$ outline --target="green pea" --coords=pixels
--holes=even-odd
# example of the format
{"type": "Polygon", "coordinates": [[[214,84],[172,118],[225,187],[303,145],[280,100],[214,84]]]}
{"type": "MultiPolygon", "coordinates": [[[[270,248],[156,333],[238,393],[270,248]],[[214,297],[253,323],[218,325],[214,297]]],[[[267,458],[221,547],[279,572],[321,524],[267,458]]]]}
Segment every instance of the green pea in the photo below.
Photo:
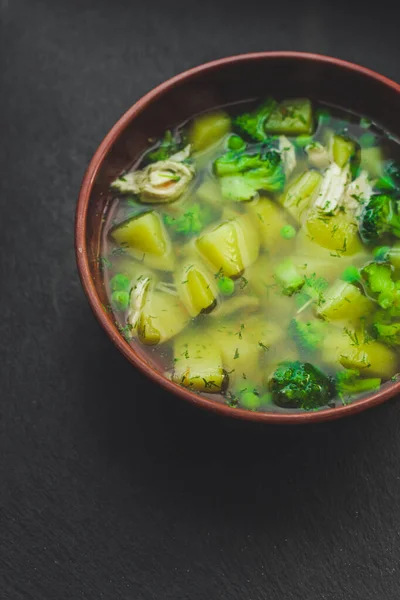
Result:
{"type": "Polygon", "coordinates": [[[350,264],[343,272],[341,278],[344,281],[351,283],[360,282],[361,278],[359,271],[355,266],[351,265],[350,264]]]}
{"type": "Polygon", "coordinates": [[[257,410],[260,406],[260,398],[255,392],[249,391],[245,391],[241,397],[240,403],[242,407],[248,410],[253,410],[251,411],[257,410]]]}
{"type": "Polygon", "coordinates": [[[130,286],[130,280],[128,276],[124,274],[120,273],[115,274],[110,281],[110,286],[112,291],[128,291],[130,286]]]}
{"type": "Polygon", "coordinates": [[[244,141],[240,136],[236,135],[233,135],[229,137],[228,144],[228,148],[231,150],[237,151],[242,150],[244,149],[246,145],[244,141]]]}
{"type": "Polygon", "coordinates": [[[129,292],[125,291],[117,290],[112,293],[111,300],[114,308],[119,311],[123,311],[127,309],[129,304],[129,292]]]}
{"type": "Polygon", "coordinates": [[[286,225],[281,228],[280,233],[283,238],[287,240],[289,240],[296,236],[296,229],[291,225],[286,225]]]}
{"type": "Polygon", "coordinates": [[[235,286],[233,280],[228,277],[223,276],[218,279],[218,288],[222,295],[226,296],[230,296],[233,294],[235,286]]]}

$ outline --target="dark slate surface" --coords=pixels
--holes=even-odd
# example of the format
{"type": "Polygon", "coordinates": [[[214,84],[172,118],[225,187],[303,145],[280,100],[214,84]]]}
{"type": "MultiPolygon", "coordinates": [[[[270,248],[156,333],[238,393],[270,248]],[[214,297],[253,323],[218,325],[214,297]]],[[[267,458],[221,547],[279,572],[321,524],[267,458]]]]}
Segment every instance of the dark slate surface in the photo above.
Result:
{"type": "Polygon", "coordinates": [[[347,2],[347,6],[286,2],[228,2],[224,0],[138,2],[134,0],[1,0],[0,71],[0,277],[0,376],[1,380],[0,491],[0,600],[98,600],[398,600],[400,596],[400,405],[397,400],[363,415],[335,424],[295,429],[260,428],[227,421],[197,411],[152,386],[119,355],[95,322],[80,288],[73,255],[73,220],[75,203],[84,168],[100,140],[117,118],[142,94],[166,78],[203,61],[239,52],[269,49],[298,49],[328,53],[362,63],[400,81],[400,55],[396,19],[347,2]]]}

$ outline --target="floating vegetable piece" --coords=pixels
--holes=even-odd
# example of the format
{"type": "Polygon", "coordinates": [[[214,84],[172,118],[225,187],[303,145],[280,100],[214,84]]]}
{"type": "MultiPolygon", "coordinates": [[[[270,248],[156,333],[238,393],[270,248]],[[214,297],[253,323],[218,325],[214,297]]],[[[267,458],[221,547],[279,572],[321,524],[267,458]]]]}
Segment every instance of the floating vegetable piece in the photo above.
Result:
{"type": "MultiPolygon", "coordinates": [[[[181,135],[178,133],[173,134],[170,130],[167,130],[164,135],[162,139],[156,148],[147,154],[146,159],[152,162],[156,162],[169,159],[173,156],[177,156],[184,148],[184,143],[181,135]]],[[[176,157],[175,160],[179,160],[176,157]]]]}
{"type": "Polygon", "coordinates": [[[229,151],[217,159],[214,163],[214,172],[219,178],[222,194],[227,200],[240,201],[245,201],[250,200],[256,196],[258,191],[264,191],[277,192],[282,190],[285,182],[285,174],[282,160],[280,154],[274,150],[263,153],[250,154],[246,150],[240,153],[229,151]]]}
{"type": "Polygon", "coordinates": [[[359,226],[360,234],[364,242],[375,242],[381,237],[385,235],[390,235],[400,238],[400,222],[399,201],[388,195],[381,194],[372,196],[362,212],[359,226]]]}
{"type": "Polygon", "coordinates": [[[209,336],[203,335],[194,337],[186,335],[177,339],[174,343],[174,370],[172,376],[174,382],[196,391],[201,391],[209,393],[220,393],[226,386],[228,380],[228,376],[223,368],[221,353],[217,345],[211,342],[209,336]]]}
{"type": "Polygon", "coordinates": [[[189,140],[192,146],[194,152],[202,151],[215,144],[231,130],[231,120],[228,114],[223,111],[216,111],[218,112],[209,113],[195,117],[195,118],[189,130],[189,140]]]}
{"type": "Polygon", "coordinates": [[[201,255],[205,258],[213,269],[225,276],[233,278],[238,278],[245,268],[254,262],[258,256],[260,243],[258,234],[248,217],[244,215],[224,222],[216,227],[211,229],[198,238],[196,242],[196,246],[201,255]]]}
{"type": "Polygon", "coordinates": [[[264,141],[268,138],[265,127],[265,124],[276,106],[276,101],[270,98],[253,111],[242,114],[235,118],[234,123],[240,131],[255,141],[264,141]]]}
{"type": "Polygon", "coordinates": [[[130,308],[128,314],[128,323],[131,325],[133,333],[138,337],[141,342],[147,345],[155,345],[164,342],[178,334],[188,324],[189,316],[177,295],[157,290],[150,278],[144,278],[138,280],[131,292],[130,308]]]}
{"type": "Polygon", "coordinates": [[[299,291],[303,286],[305,282],[304,277],[299,272],[293,262],[290,258],[286,258],[275,268],[275,280],[281,285],[282,293],[285,295],[290,296],[299,291]]]}
{"type": "Polygon", "coordinates": [[[281,203],[296,220],[300,221],[305,210],[312,204],[313,200],[317,193],[323,179],[322,175],[318,171],[310,170],[300,175],[289,187],[281,199],[281,203]]]}
{"type": "Polygon", "coordinates": [[[207,313],[212,311],[216,305],[218,293],[215,278],[199,261],[192,264],[185,264],[177,273],[174,281],[180,297],[190,316],[194,317],[201,313],[207,313]]]}
{"type": "Polygon", "coordinates": [[[213,220],[214,216],[213,212],[210,206],[198,203],[192,203],[182,214],[164,214],[163,219],[166,226],[176,234],[181,236],[190,237],[201,232],[203,228],[209,224],[213,220]]]}
{"type": "Polygon", "coordinates": [[[269,381],[269,388],[272,393],[274,402],[278,405],[287,408],[301,408],[307,410],[312,410],[326,405],[334,395],[334,384],[332,379],[312,364],[298,361],[289,361],[279,364],[269,381]]]}
{"type": "Polygon", "coordinates": [[[312,209],[309,214],[306,225],[306,229],[308,234],[313,241],[321,246],[330,250],[335,255],[339,257],[350,255],[362,251],[362,245],[358,233],[358,224],[351,214],[340,211],[333,215],[326,215],[317,209],[312,209]]]}
{"type": "Polygon", "coordinates": [[[356,369],[361,373],[369,376],[389,378],[396,370],[397,359],[394,352],[381,343],[370,339],[365,339],[363,332],[355,330],[337,328],[330,331],[325,337],[323,341],[322,359],[328,364],[337,368],[341,365],[348,369],[356,369]]]}
{"type": "Polygon", "coordinates": [[[338,280],[324,293],[324,301],[317,309],[318,316],[328,320],[351,320],[355,322],[364,316],[368,315],[373,311],[374,307],[373,303],[354,285],[345,281],[338,280]]]}
{"type": "Polygon", "coordinates": [[[292,135],[290,136],[308,134],[312,133],[313,123],[312,106],[309,99],[290,99],[282,101],[279,105],[275,107],[265,124],[266,133],[292,135]]]}
{"type": "Polygon", "coordinates": [[[356,369],[344,369],[346,370],[339,371],[336,376],[336,390],[340,398],[344,401],[362,393],[369,392],[376,390],[380,387],[381,382],[381,378],[369,378],[365,379],[360,376],[360,371],[356,369]]]}
{"type": "Polygon", "coordinates": [[[339,168],[343,169],[349,162],[351,158],[355,152],[355,142],[352,140],[346,137],[338,135],[334,135],[331,142],[332,148],[331,148],[333,160],[337,164],[339,168]]]}
{"type": "Polygon", "coordinates": [[[171,241],[159,215],[153,211],[149,211],[132,217],[113,227],[110,231],[110,235],[115,242],[119,244],[128,252],[145,265],[156,269],[167,270],[173,270],[174,266],[174,256],[171,241]]]}

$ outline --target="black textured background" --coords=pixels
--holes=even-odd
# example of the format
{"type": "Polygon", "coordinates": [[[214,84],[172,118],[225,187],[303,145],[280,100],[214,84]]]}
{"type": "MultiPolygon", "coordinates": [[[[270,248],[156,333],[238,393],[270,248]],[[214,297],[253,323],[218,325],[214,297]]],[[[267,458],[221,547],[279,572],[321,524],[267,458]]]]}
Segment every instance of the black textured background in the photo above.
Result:
{"type": "Polygon", "coordinates": [[[245,425],[202,413],[163,393],[137,373],[114,349],[93,318],[79,284],[73,255],[73,218],[79,186],[87,162],[108,129],[133,102],[159,82],[193,65],[229,54],[266,49],[297,49],[331,54],[361,63],[400,81],[400,48],[397,17],[380,3],[378,12],[362,3],[289,1],[165,0],[0,0],[0,409],[0,600],[400,600],[400,403],[396,401],[349,420],[323,426],[283,429],[245,425]]]}

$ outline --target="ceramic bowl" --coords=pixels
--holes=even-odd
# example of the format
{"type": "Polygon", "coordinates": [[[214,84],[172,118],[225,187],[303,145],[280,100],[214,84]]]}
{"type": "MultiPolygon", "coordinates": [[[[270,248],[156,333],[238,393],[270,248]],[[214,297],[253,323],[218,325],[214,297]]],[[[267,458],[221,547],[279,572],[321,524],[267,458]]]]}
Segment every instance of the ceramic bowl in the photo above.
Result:
{"type": "Polygon", "coordinates": [[[103,309],[107,301],[97,258],[99,254],[102,215],[109,196],[109,183],[148,147],[148,138],[159,138],[166,129],[176,126],[197,113],[219,106],[252,98],[261,98],[271,94],[282,97],[307,96],[368,116],[390,131],[400,136],[400,86],[387,78],[366,68],[330,57],[296,52],[266,52],[229,57],[202,65],[180,74],[163,83],[145,95],[124,114],[105,137],[91,160],[83,180],[77,205],[75,239],[77,262],[82,284],[95,315],[113,343],[130,362],[154,381],[179,397],[197,406],[231,417],[269,423],[292,424],[331,420],[353,414],[383,402],[400,392],[400,382],[387,383],[379,391],[346,406],[312,412],[293,413],[271,412],[253,412],[228,406],[216,400],[201,396],[168,380],[159,367],[143,350],[140,345],[127,343],[118,331],[112,316],[103,309]]]}

